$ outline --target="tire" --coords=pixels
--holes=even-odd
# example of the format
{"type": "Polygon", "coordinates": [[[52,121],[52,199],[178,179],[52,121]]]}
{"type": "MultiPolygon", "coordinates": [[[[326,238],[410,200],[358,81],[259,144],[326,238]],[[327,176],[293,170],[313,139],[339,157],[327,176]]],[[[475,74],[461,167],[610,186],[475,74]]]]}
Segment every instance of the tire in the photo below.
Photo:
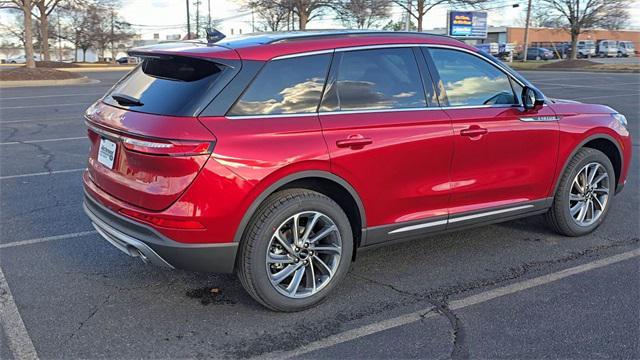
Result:
{"type": "Polygon", "coordinates": [[[541,59],[541,57],[540,56],[536,56],[535,59],[535,60],[540,61],[541,59]]]}
{"type": "Polygon", "coordinates": [[[597,150],[589,148],[581,148],[569,162],[561,178],[551,207],[545,216],[550,227],[559,234],[572,237],[585,235],[595,230],[604,220],[610,208],[614,193],[616,181],[614,169],[608,157],[603,153],[597,150]],[[600,181],[592,190],[586,191],[587,195],[574,194],[579,192],[580,180],[587,181],[589,171],[596,172],[593,179],[597,180],[606,173],[607,177],[600,181]],[[587,204],[583,223],[579,220],[582,214],[582,204],[587,204]],[[578,179],[578,174],[586,175],[584,178],[578,179]],[[589,207],[589,198],[594,207],[589,207]],[[577,213],[571,214],[574,209],[578,209],[577,213]],[[586,200],[575,200],[582,197],[586,200]],[[587,173],[582,172],[587,168],[587,173]],[[590,214],[592,219],[588,220],[590,214]],[[575,185],[574,181],[579,181],[575,185]],[[602,197],[606,193],[606,198],[602,197]]]}
{"type": "Polygon", "coordinates": [[[271,310],[285,312],[301,311],[316,305],[325,299],[347,274],[353,254],[353,237],[349,219],[337,203],[325,195],[305,189],[288,189],[269,196],[258,209],[247,226],[240,245],[237,267],[237,274],[244,288],[255,300],[271,310]],[[309,238],[310,246],[306,249],[301,246],[298,253],[293,243],[293,219],[297,215],[299,239],[309,238]],[[300,268],[304,269],[297,286],[292,287],[300,268]],[[314,243],[313,239],[327,230],[332,231],[314,243]],[[280,259],[277,263],[267,264],[267,256],[280,259]],[[279,275],[293,269],[298,269],[281,279],[279,275]],[[308,234],[306,227],[310,224],[314,224],[308,234]],[[284,243],[278,240],[276,233],[283,239],[284,243]],[[323,247],[332,251],[318,250],[323,247]],[[333,250],[340,247],[340,253],[333,250]],[[288,246],[288,250],[284,246],[285,242],[288,246]],[[313,219],[318,213],[317,220],[313,219]]]}

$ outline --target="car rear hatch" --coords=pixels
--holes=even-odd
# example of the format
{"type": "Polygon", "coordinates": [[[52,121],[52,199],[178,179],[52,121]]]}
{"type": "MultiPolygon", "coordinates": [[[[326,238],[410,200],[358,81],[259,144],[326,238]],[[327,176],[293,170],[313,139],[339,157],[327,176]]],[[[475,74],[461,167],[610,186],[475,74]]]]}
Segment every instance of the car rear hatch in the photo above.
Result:
{"type": "Polygon", "coordinates": [[[113,197],[141,208],[156,211],[167,208],[182,194],[193,181],[208,159],[216,142],[215,136],[198,120],[197,116],[234,76],[240,68],[240,61],[235,51],[219,47],[205,49],[191,44],[177,48],[164,46],[137,50],[130,54],[143,58],[142,63],[115,85],[106,95],[87,110],[85,117],[91,144],[88,165],[89,178],[101,189],[113,197]]]}

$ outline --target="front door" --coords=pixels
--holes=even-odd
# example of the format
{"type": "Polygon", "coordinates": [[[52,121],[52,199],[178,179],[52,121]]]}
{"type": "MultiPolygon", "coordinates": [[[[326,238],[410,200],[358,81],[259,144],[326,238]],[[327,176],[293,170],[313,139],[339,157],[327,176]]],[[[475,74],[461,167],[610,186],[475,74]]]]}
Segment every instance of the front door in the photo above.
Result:
{"type": "MultiPolygon", "coordinates": [[[[477,55],[461,51],[442,48],[431,48],[424,51],[428,61],[435,69],[436,81],[446,94],[446,112],[452,118],[454,139],[454,153],[451,171],[451,198],[449,208],[451,220],[455,219],[456,214],[483,211],[492,208],[524,208],[539,200],[544,200],[549,194],[556,166],[559,136],[557,119],[554,112],[546,106],[535,112],[524,112],[520,104],[521,85],[500,69],[477,55]]],[[[457,221],[450,221],[452,227],[456,225],[457,221]]]]}

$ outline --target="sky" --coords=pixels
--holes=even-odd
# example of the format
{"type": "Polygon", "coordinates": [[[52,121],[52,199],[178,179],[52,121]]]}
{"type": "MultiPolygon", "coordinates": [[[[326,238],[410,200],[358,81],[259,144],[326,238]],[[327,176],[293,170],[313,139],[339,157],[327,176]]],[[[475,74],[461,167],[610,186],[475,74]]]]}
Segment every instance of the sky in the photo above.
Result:
{"type": "MultiPolygon", "coordinates": [[[[186,0],[122,0],[121,14],[131,23],[137,25],[136,29],[141,33],[143,39],[152,39],[154,33],[159,33],[161,39],[165,39],[166,35],[186,32],[185,27],[179,28],[186,23],[186,0]]],[[[242,1],[220,0],[211,0],[211,9],[212,19],[219,19],[232,18],[222,22],[219,30],[228,35],[232,34],[252,32],[251,15],[242,5],[242,1]],[[245,16],[236,17],[245,13],[245,16]]],[[[493,26],[510,26],[524,24],[524,14],[526,10],[526,0],[496,0],[486,7],[492,8],[503,6],[498,9],[489,10],[489,24],[493,26]],[[518,8],[510,7],[515,3],[521,4],[518,8]]],[[[446,27],[446,14],[449,6],[441,6],[435,8],[427,14],[424,24],[425,29],[429,29],[446,27]]],[[[341,23],[334,21],[329,15],[309,23],[308,28],[336,28],[341,27],[341,23]]],[[[631,27],[640,28],[640,0],[634,0],[630,6],[631,18],[631,27]]],[[[402,16],[402,11],[399,7],[393,9],[391,19],[398,22],[402,16]]],[[[202,0],[201,11],[206,14],[208,0],[202,0]]],[[[191,6],[191,11],[195,13],[195,8],[191,6]]],[[[534,6],[537,0],[533,0],[534,6]]],[[[192,28],[196,27],[192,23],[192,28]]]]}

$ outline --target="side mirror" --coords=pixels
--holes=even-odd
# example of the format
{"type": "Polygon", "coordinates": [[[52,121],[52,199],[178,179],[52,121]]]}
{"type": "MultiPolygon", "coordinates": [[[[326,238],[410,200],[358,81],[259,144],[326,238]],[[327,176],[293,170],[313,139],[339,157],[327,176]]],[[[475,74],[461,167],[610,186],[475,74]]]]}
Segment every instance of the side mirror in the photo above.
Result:
{"type": "Polygon", "coordinates": [[[545,102],[544,97],[538,90],[527,86],[526,85],[523,89],[521,97],[523,106],[526,111],[535,111],[539,110],[543,106],[545,102]]]}

